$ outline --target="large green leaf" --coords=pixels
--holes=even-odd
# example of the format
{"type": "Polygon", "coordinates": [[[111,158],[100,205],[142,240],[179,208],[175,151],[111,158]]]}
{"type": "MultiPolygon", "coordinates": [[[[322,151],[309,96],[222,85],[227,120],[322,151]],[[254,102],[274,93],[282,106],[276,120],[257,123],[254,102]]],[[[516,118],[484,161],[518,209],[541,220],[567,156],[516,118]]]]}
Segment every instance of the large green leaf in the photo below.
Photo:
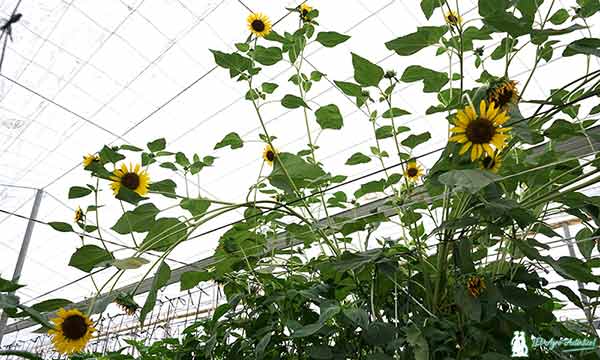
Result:
{"type": "Polygon", "coordinates": [[[92,191],[90,188],[77,186],[74,186],[69,189],[68,197],[69,199],[73,199],[77,198],[84,197],[91,193],[92,191]]]}
{"type": "Polygon", "coordinates": [[[20,285],[15,282],[13,282],[9,280],[4,279],[0,276],[0,292],[13,292],[24,286],[25,285],[20,285]]]}
{"type": "Polygon", "coordinates": [[[289,193],[293,193],[293,188],[302,189],[310,186],[312,182],[325,175],[325,172],[317,165],[309,163],[298,156],[290,153],[280,153],[275,161],[273,169],[268,178],[272,186],[282,189],[289,193]],[[294,184],[294,186],[289,182],[288,175],[294,184]]]}
{"type": "Polygon", "coordinates": [[[295,109],[301,107],[310,108],[303,99],[297,96],[289,94],[287,94],[282,98],[281,103],[283,107],[290,109],[295,109]]]}
{"type": "Polygon", "coordinates": [[[152,192],[157,193],[163,196],[171,198],[176,198],[176,184],[173,180],[169,179],[165,179],[163,180],[150,183],[149,190],[152,192]]]}
{"type": "Polygon", "coordinates": [[[430,139],[431,139],[431,135],[428,131],[424,133],[416,134],[412,134],[402,141],[401,144],[410,148],[413,149],[417,146],[426,142],[430,139]]]}
{"type": "Polygon", "coordinates": [[[211,275],[207,272],[193,271],[189,271],[181,274],[180,285],[180,290],[183,291],[191,289],[196,286],[201,282],[205,282],[211,280],[211,275]]]}
{"type": "Polygon", "coordinates": [[[441,26],[437,27],[433,26],[427,26],[423,27],[418,27],[417,32],[401,37],[397,38],[386,43],[385,44],[388,49],[393,51],[402,56],[406,56],[414,54],[423,49],[438,42],[441,38],[448,30],[448,26],[441,26]]]}
{"type": "Polygon", "coordinates": [[[48,225],[52,227],[54,230],[62,232],[73,232],[73,229],[71,225],[67,223],[61,222],[49,222],[48,225]]]}
{"type": "Polygon", "coordinates": [[[147,143],[147,146],[150,151],[154,153],[164,150],[166,147],[166,142],[165,138],[159,138],[147,143]]]}
{"type": "Polygon", "coordinates": [[[316,41],[322,45],[326,47],[334,47],[341,43],[346,42],[350,37],[350,36],[331,31],[332,32],[320,32],[317,34],[316,41]]]}
{"type": "Polygon", "coordinates": [[[152,225],[146,237],[139,248],[145,251],[152,250],[161,251],[165,251],[175,244],[184,240],[187,236],[187,228],[185,224],[176,218],[158,218],[152,225]]]}
{"type": "Polygon", "coordinates": [[[330,104],[321,107],[315,111],[316,121],[320,125],[322,129],[341,129],[343,125],[343,119],[338,107],[334,104],[330,104]]]}
{"type": "Polygon", "coordinates": [[[116,163],[121,160],[125,159],[125,156],[119,153],[111,148],[107,146],[104,146],[99,153],[100,159],[105,162],[116,163]]]}
{"type": "Polygon", "coordinates": [[[505,32],[516,38],[517,37],[531,33],[532,27],[532,22],[527,18],[518,18],[511,13],[507,12],[503,12],[484,17],[483,22],[491,28],[498,32],[505,32]]]}
{"type": "Polygon", "coordinates": [[[358,152],[356,153],[355,153],[347,160],[345,164],[348,165],[355,165],[360,164],[367,163],[371,161],[371,158],[359,152],[358,152]]]}
{"type": "Polygon", "coordinates": [[[141,233],[149,231],[153,223],[156,216],[160,211],[154,204],[150,203],[138,206],[134,210],[125,212],[111,229],[120,234],[128,234],[132,232],[137,232],[141,233]]]}
{"type": "Polygon", "coordinates": [[[360,84],[364,86],[378,86],[379,82],[380,82],[384,75],[384,71],[381,67],[358,55],[352,52],[352,61],[354,69],[354,79],[360,84]]]}
{"type": "Polygon", "coordinates": [[[600,56],[600,39],[596,38],[583,38],[570,43],[563,52],[562,56],[572,56],[578,54],[600,56]]]}
{"type": "Polygon", "coordinates": [[[463,170],[451,170],[439,176],[439,181],[444,184],[455,188],[460,191],[465,191],[473,194],[490,184],[500,180],[499,176],[491,172],[477,169],[467,169],[463,170]]]}
{"type": "Polygon", "coordinates": [[[550,298],[537,294],[532,291],[528,291],[515,286],[506,286],[499,288],[499,289],[505,300],[515,305],[519,306],[523,308],[532,308],[537,307],[545,303],[550,300],[550,298]]]}
{"type": "Polygon", "coordinates": [[[196,218],[203,214],[207,211],[211,204],[209,200],[204,199],[184,198],[180,203],[180,207],[188,211],[196,218]]]}
{"type": "Polygon", "coordinates": [[[268,47],[268,48],[258,45],[257,45],[254,50],[252,54],[253,58],[260,64],[269,66],[277,63],[282,60],[282,54],[281,50],[277,47],[268,47]]]}
{"type": "Polygon", "coordinates": [[[424,83],[424,92],[439,92],[443,86],[447,84],[449,80],[447,73],[443,72],[439,72],[417,65],[413,65],[406,68],[401,78],[401,80],[408,83],[422,80],[424,83]]]}
{"type": "Polygon", "coordinates": [[[15,308],[17,307],[19,303],[19,299],[17,296],[10,294],[0,294],[0,309],[9,308],[15,308]]]}
{"type": "Polygon", "coordinates": [[[139,268],[149,263],[150,261],[144,258],[140,257],[129,257],[127,258],[114,260],[111,264],[113,266],[120,270],[130,270],[139,268]]]}
{"type": "Polygon", "coordinates": [[[587,228],[583,228],[576,234],[575,239],[577,245],[582,255],[587,259],[589,259],[595,246],[596,242],[594,238],[591,230],[587,228]]]}
{"type": "Polygon", "coordinates": [[[216,144],[214,148],[215,150],[221,148],[229,146],[233,149],[237,149],[242,147],[243,145],[243,141],[240,136],[236,133],[234,132],[230,132],[232,133],[227,134],[220,142],[216,144]]]}
{"type": "Polygon", "coordinates": [[[105,249],[95,245],[84,245],[76,250],[74,254],[70,257],[69,266],[77,268],[85,272],[91,272],[96,267],[103,267],[108,265],[114,258],[112,254],[105,250],[105,249]]]}
{"type": "Polygon", "coordinates": [[[436,8],[441,7],[443,3],[437,0],[421,0],[421,2],[420,6],[426,18],[429,20],[433,13],[433,12],[436,8]]]}
{"type": "Polygon", "coordinates": [[[157,295],[158,290],[166,285],[171,276],[171,269],[165,262],[161,262],[157,271],[154,276],[151,288],[148,294],[140,313],[140,317],[139,321],[143,324],[147,315],[154,307],[156,301],[157,295]]]}
{"type": "Polygon", "coordinates": [[[44,360],[43,358],[37,355],[30,352],[17,350],[0,350],[0,356],[15,356],[31,360],[44,360]]]}
{"type": "Polygon", "coordinates": [[[216,64],[222,67],[230,70],[230,75],[232,78],[252,68],[252,63],[251,59],[247,58],[236,52],[230,54],[222,52],[215,50],[210,50],[213,54],[216,64]]]}

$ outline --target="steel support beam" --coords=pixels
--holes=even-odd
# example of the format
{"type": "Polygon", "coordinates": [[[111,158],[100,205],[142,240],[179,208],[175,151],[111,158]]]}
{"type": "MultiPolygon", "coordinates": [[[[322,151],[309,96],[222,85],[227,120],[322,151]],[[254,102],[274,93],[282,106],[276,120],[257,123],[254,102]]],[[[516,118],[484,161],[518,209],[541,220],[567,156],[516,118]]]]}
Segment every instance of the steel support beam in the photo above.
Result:
{"type": "MultiPolygon", "coordinates": [[[[37,189],[36,192],[29,220],[27,225],[14,271],[12,279],[13,282],[17,282],[20,278],[27,254],[33,230],[43,194],[43,189],[37,189]]],[[[0,319],[0,343],[1,345],[6,328],[8,317],[6,313],[2,312],[0,319]]]]}

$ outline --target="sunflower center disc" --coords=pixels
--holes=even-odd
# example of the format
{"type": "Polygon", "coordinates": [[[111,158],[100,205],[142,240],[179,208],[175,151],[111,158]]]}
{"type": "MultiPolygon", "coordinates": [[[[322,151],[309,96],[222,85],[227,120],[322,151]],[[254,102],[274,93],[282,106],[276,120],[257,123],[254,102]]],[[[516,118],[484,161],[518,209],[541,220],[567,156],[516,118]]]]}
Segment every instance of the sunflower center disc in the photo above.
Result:
{"type": "Polygon", "coordinates": [[[413,177],[417,176],[418,172],[418,169],[414,168],[410,168],[408,169],[407,170],[407,174],[409,177],[413,177]]]}
{"type": "Polygon", "coordinates": [[[71,340],[77,340],[83,337],[87,333],[88,327],[84,318],[79,315],[74,315],[67,318],[63,321],[62,326],[63,333],[65,337],[71,340]]]}
{"type": "Polygon", "coordinates": [[[252,21],[251,25],[254,30],[258,32],[262,32],[265,28],[265,23],[264,25],[263,21],[257,19],[257,20],[252,21]]]}
{"type": "Polygon", "coordinates": [[[305,17],[308,15],[308,11],[304,9],[303,11],[302,9],[302,16],[305,17]]]}
{"type": "Polygon", "coordinates": [[[498,99],[499,104],[498,105],[499,107],[503,107],[511,102],[512,98],[513,98],[513,94],[512,90],[504,90],[500,95],[498,99]]]}
{"type": "Polygon", "coordinates": [[[274,159],[274,152],[272,151],[268,151],[266,155],[266,156],[269,161],[273,161],[274,159]]]}
{"type": "Polygon", "coordinates": [[[121,183],[127,188],[131,190],[136,190],[140,183],[138,174],[133,173],[126,173],[121,179],[121,183]]]}
{"type": "Polygon", "coordinates": [[[457,20],[456,16],[452,15],[449,15],[448,18],[449,22],[452,23],[456,23],[457,21],[457,20]]]}
{"type": "Polygon", "coordinates": [[[489,143],[492,139],[495,134],[495,128],[491,122],[487,119],[483,118],[479,118],[469,123],[466,129],[466,135],[469,141],[475,144],[482,144],[489,143]]]}

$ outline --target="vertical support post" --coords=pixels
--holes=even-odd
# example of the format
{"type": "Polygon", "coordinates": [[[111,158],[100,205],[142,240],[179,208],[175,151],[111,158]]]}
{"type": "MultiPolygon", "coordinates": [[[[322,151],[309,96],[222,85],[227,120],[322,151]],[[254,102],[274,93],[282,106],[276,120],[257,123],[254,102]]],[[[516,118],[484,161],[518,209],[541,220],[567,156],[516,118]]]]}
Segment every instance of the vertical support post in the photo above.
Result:
{"type": "MultiPolygon", "coordinates": [[[[19,281],[27,253],[36,219],[43,194],[43,189],[37,189],[36,192],[34,201],[29,219],[19,253],[12,279],[13,283],[19,281]]],[[[4,331],[9,316],[4,312],[0,318],[0,346],[4,335],[4,331]]]]}
{"type": "MultiPolygon", "coordinates": [[[[569,226],[568,222],[564,222],[561,224],[564,236],[563,238],[567,245],[570,257],[577,257],[576,254],[575,249],[573,245],[573,240],[571,235],[569,226]]],[[[589,299],[586,295],[582,294],[581,295],[582,302],[584,306],[584,312],[587,318],[590,319],[590,311],[588,306],[589,304],[589,299]]],[[[583,289],[584,287],[583,283],[577,280],[578,289],[583,289]]]]}

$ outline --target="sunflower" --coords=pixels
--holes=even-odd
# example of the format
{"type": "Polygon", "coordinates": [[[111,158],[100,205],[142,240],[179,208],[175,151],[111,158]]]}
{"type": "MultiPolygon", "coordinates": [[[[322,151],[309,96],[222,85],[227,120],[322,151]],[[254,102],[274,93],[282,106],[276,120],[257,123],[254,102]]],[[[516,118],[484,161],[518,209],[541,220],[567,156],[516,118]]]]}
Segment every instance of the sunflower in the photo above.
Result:
{"type": "Polygon", "coordinates": [[[457,26],[462,23],[462,19],[460,15],[451,10],[445,15],[445,17],[446,23],[450,25],[451,26],[457,26]]]}
{"type": "Polygon", "coordinates": [[[417,181],[422,177],[424,173],[424,169],[421,165],[414,161],[413,161],[408,162],[408,163],[404,173],[404,176],[409,180],[413,182],[417,181]]]}
{"type": "Polygon", "coordinates": [[[112,180],[111,187],[116,196],[119,192],[122,186],[123,186],[135,192],[141,196],[147,195],[150,179],[148,173],[144,170],[140,170],[140,165],[136,164],[134,168],[130,163],[129,170],[125,164],[121,164],[121,168],[115,170],[111,179],[112,180]]]}
{"type": "Polygon", "coordinates": [[[308,19],[308,15],[312,10],[313,8],[305,3],[302,3],[299,8],[300,15],[301,19],[305,21],[310,20],[308,19]]]}
{"type": "Polygon", "coordinates": [[[267,144],[263,152],[263,154],[262,156],[264,161],[271,166],[272,166],[276,156],[276,150],[275,150],[270,146],[272,145],[267,144]]]}
{"type": "Polygon", "coordinates": [[[86,154],[88,155],[83,156],[83,160],[82,163],[84,168],[87,168],[95,162],[98,162],[100,159],[98,155],[86,154]]]}
{"type": "Polygon", "coordinates": [[[119,293],[116,298],[114,302],[129,316],[134,315],[137,310],[139,306],[133,299],[133,297],[129,294],[119,293]]]}
{"type": "Polygon", "coordinates": [[[488,155],[485,156],[481,161],[480,165],[481,169],[488,170],[494,173],[497,173],[500,168],[502,163],[502,159],[498,154],[496,151],[492,156],[488,155]]]}
{"type": "Polygon", "coordinates": [[[494,86],[489,89],[487,93],[489,103],[495,103],[501,110],[507,110],[509,105],[517,103],[519,99],[519,93],[516,87],[517,84],[516,81],[510,80],[503,80],[495,86],[494,86]]]}
{"type": "Polygon", "coordinates": [[[76,210],[75,211],[74,218],[75,222],[79,222],[83,220],[84,219],[84,215],[82,209],[78,206],[76,210]]]}
{"type": "Polygon", "coordinates": [[[253,13],[248,16],[247,21],[248,27],[252,34],[258,37],[263,37],[267,35],[271,32],[272,26],[270,21],[268,17],[261,13],[253,13]]]}
{"type": "Polygon", "coordinates": [[[449,138],[449,141],[463,144],[459,152],[461,155],[467,152],[471,147],[471,161],[478,160],[485,152],[491,157],[494,153],[492,145],[499,151],[503,148],[509,135],[505,134],[510,128],[501,126],[510,118],[505,112],[495,107],[493,102],[487,108],[486,103],[483,99],[480,104],[480,111],[478,115],[473,106],[469,105],[464,109],[459,111],[455,118],[455,126],[449,130],[455,134],[449,138]]]}
{"type": "Polygon", "coordinates": [[[475,276],[469,278],[467,284],[467,289],[469,293],[472,297],[479,297],[482,293],[485,288],[486,290],[486,286],[484,280],[479,277],[475,276]]]}
{"type": "Polygon", "coordinates": [[[57,317],[51,320],[54,324],[54,328],[47,333],[52,336],[52,342],[55,348],[59,353],[66,354],[71,354],[83,350],[91,338],[92,334],[95,330],[91,321],[88,317],[76,309],[65,310],[63,307],[57,313],[57,317]]]}

